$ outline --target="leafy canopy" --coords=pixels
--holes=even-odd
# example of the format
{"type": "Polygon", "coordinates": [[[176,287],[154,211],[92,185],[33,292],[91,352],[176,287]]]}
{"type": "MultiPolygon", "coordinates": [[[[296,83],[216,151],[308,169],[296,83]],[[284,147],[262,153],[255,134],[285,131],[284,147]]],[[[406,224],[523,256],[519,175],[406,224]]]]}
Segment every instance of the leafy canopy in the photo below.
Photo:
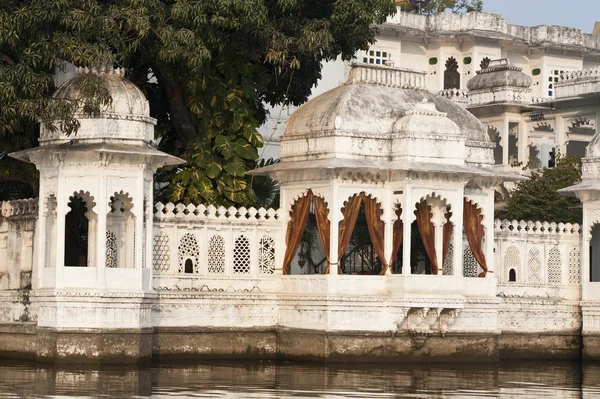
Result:
{"type": "Polygon", "coordinates": [[[500,212],[497,216],[503,219],[515,220],[581,223],[582,218],[581,203],[576,197],[564,196],[559,194],[557,190],[573,185],[581,180],[581,168],[579,162],[574,158],[558,155],[556,159],[556,165],[552,168],[537,169],[532,171],[530,179],[519,183],[512,192],[505,211],[500,212]]]}
{"type": "Polygon", "coordinates": [[[456,13],[476,11],[483,11],[483,0],[432,0],[430,3],[421,9],[421,13],[426,14],[431,14],[439,12],[452,11],[450,12],[456,13]]]}
{"type": "Polygon", "coordinates": [[[170,200],[228,205],[254,203],[256,199],[244,172],[254,167],[263,141],[256,128],[265,120],[265,104],[302,104],[321,75],[321,62],[338,58],[349,60],[358,50],[366,48],[375,41],[375,24],[381,24],[396,11],[390,0],[0,0],[0,148],[12,150],[35,145],[39,118],[45,121],[52,120],[69,132],[75,132],[78,126],[72,115],[75,108],[83,106],[87,112],[94,113],[111,99],[93,82],[84,82],[82,90],[87,94],[80,103],[53,100],[50,95],[55,90],[52,74],[59,59],[81,66],[118,66],[127,68],[129,79],[142,88],[149,101],[152,114],[158,121],[157,131],[162,138],[162,149],[185,158],[189,163],[187,167],[162,178],[171,180],[170,200]]]}

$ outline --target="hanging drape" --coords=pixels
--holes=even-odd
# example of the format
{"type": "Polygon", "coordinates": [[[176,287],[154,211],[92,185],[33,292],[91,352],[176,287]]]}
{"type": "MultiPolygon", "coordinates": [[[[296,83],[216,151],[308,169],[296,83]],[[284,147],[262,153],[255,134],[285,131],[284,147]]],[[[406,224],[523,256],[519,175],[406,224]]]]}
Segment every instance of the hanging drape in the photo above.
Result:
{"type": "Polygon", "coordinates": [[[472,252],[475,258],[483,270],[483,272],[477,277],[484,277],[488,274],[488,269],[482,245],[484,233],[484,228],[482,223],[483,217],[481,213],[481,209],[478,209],[476,205],[470,202],[465,197],[464,201],[463,218],[463,223],[468,242],[472,252]]]}
{"type": "Polygon", "coordinates": [[[449,205],[446,210],[445,219],[446,217],[446,222],[443,228],[443,261],[442,268],[446,264],[446,260],[448,253],[452,235],[454,225],[450,222],[450,218],[452,215],[449,205]]]}
{"type": "Polygon", "coordinates": [[[431,216],[432,216],[430,207],[424,200],[417,205],[415,213],[416,217],[416,220],[420,236],[432,265],[432,274],[438,274],[438,265],[435,246],[435,228],[431,220],[431,216]]]}
{"type": "Polygon", "coordinates": [[[341,273],[341,266],[339,265],[340,261],[344,254],[345,250],[349,243],[355,226],[362,202],[363,194],[357,194],[348,200],[342,210],[343,216],[343,220],[340,221],[339,225],[338,260],[338,273],[341,273]]]}
{"type": "Polygon", "coordinates": [[[301,198],[299,198],[293,206],[290,215],[291,219],[287,226],[286,241],[286,249],[283,264],[283,274],[289,274],[290,265],[295,256],[299,244],[306,228],[308,220],[311,205],[313,198],[313,194],[310,190],[306,195],[301,198]]]}
{"type": "Polygon", "coordinates": [[[393,240],[392,253],[391,258],[389,262],[389,268],[393,274],[393,268],[397,255],[402,243],[403,239],[403,222],[401,218],[402,210],[401,208],[397,208],[396,211],[397,220],[394,222],[393,229],[393,240]]]}
{"type": "Polygon", "coordinates": [[[385,225],[381,218],[383,211],[374,198],[364,196],[363,200],[366,219],[370,240],[377,255],[382,264],[381,276],[385,274],[389,267],[389,263],[385,257],[385,244],[384,240],[385,232],[385,225]]]}
{"type": "Polygon", "coordinates": [[[328,271],[331,260],[330,257],[330,236],[331,232],[330,225],[330,220],[328,219],[329,211],[324,199],[320,197],[314,196],[314,209],[316,221],[318,232],[323,249],[328,263],[326,269],[328,271]]]}

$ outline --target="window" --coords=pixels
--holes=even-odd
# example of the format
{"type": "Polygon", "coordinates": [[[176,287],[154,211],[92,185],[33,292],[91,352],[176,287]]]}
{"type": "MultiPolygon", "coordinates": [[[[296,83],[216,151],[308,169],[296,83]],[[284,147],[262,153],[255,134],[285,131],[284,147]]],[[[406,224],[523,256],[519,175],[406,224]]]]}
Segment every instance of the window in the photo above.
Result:
{"type": "Polygon", "coordinates": [[[429,65],[436,65],[438,63],[438,59],[435,57],[433,57],[429,59],[429,65]]]}
{"type": "Polygon", "coordinates": [[[367,64],[380,65],[385,65],[387,61],[391,60],[391,55],[389,52],[380,50],[369,50],[366,55],[363,59],[363,62],[367,64]]]}
{"type": "Polygon", "coordinates": [[[460,74],[458,71],[459,66],[456,59],[454,57],[450,57],[446,63],[446,69],[444,73],[444,89],[460,89],[460,74]]]}
{"type": "Polygon", "coordinates": [[[550,75],[548,79],[549,82],[548,87],[548,96],[550,97],[554,97],[555,92],[554,88],[554,84],[558,82],[559,80],[560,75],[565,71],[561,70],[551,70],[550,75]]]}
{"type": "Polygon", "coordinates": [[[488,68],[491,61],[492,60],[488,57],[484,57],[486,58],[483,58],[480,64],[480,68],[483,69],[484,69],[488,68]]]}
{"type": "Polygon", "coordinates": [[[541,74],[541,70],[540,68],[536,68],[532,70],[532,74],[533,76],[537,76],[541,74]]]}
{"type": "Polygon", "coordinates": [[[472,58],[470,57],[466,57],[463,59],[463,63],[466,65],[467,65],[471,64],[472,60],[472,58]]]}
{"type": "Polygon", "coordinates": [[[516,271],[513,269],[512,268],[509,272],[509,282],[516,282],[516,271]]]}

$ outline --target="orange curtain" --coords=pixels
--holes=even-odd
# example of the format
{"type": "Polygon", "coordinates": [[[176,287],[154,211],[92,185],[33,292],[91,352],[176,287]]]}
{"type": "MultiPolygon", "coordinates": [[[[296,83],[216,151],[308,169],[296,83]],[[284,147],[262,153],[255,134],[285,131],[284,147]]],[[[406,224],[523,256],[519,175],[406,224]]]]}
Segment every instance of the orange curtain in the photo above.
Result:
{"type": "Polygon", "coordinates": [[[483,271],[478,277],[484,277],[488,274],[488,269],[482,245],[483,241],[484,229],[482,222],[483,217],[481,213],[481,209],[477,209],[476,205],[470,202],[465,198],[464,200],[463,223],[468,242],[472,252],[479,265],[482,267],[483,271]]]}
{"type": "Polygon", "coordinates": [[[283,268],[283,274],[289,274],[290,265],[295,256],[299,244],[306,228],[313,196],[312,191],[309,191],[305,196],[297,200],[290,213],[291,219],[287,226],[286,241],[286,251],[284,257],[283,268]]]}
{"type": "Polygon", "coordinates": [[[343,216],[343,220],[339,222],[338,263],[338,272],[341,273],[341,266],[339,265],[340,261],[344,254],[345,250],[349,243],[353,232],[360,209],[361,203],[362,203],[363,193],[356,195],[349,199],[342,210],[343,216]]]}
{"type": "Polygon", "coordinates": [[[383,211],[374,198],[364,196],[364,206],[368,230],[371,242],[379,259],[382,263],[383,267],[380,274],[383,275],[389,267],[389,264],[385,258],[385,245],[384,241],[385,229],[385,225],[381,218],[383,211]]]}
{"type": "Polygon", "coordinates": [[[324,199],[316,196],[314,196],[314,208],[318,232],[322,246],[326,256],[328,263],[326,270],[330,269],[329,268],[330,262],[330,232],[331,234],[330,225],[330,220],[328,219],[329,211],[324,199]]]}
{"type": "Polygon", "coordinates": [[[443,262],[442,269],[444,264],[445,265],[451,239],[454,225],[449,221],[452,214],[449,205],[446,210],[447,211],[445,215],[446,219],[446,222],[443,228],[443,262]]]}
{"type": "Polygon", "coordinates": [[[430,206],[424,201],[418,204],[415,212],[418,229],[427,254],[432,264],[432,274],[438,274],[438,265],[435,246],[435,228],[431,220],[431,215],[432,217],[430,206]]]}
{"type": "Polygon", "coordinates": [[[393,268],[397,255],[402,243],[403,239],[403,222],[401,218],[402,210],[401,208],[397,208],[396,213],[398,219],[394,222],[393,231],[393,242],[392,253],[391,258],[389,262],[389,268],[393,274],[393,268]]]}

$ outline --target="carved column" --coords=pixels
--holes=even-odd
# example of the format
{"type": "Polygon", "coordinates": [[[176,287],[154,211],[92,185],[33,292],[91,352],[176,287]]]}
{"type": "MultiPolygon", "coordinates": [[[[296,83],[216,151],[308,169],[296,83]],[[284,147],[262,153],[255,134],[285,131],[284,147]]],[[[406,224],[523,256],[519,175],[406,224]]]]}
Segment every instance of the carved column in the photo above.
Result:
{"type": "Polygon", "coordinates": [[[412,198],[412,188],[410,184],[406,184],[404,191],[404,195],[402,205],[403,209],[402,213],[403,225],[403,246],[402,275],[411,275],[411,229],[414,216],[414,206],[412,198]]]}
{"type": "Polygon", "coordinates": [[[503,152],[502,157],[503,155],[503,165],[509,166],[509,138],[510,132],[509,125],[509,121],[507,116],[503,117],[502,125],[501,140],[503,152]]]}
{"type": "MultiPolygon", "coordinates": [[[[383,216],[385,225],[384,236],[384,255],[387,262],[389,262],[392,255],[393,249],[393,243],[394,223],[397,217],[395,213],[395,207],[393,202],[393,198],[392,191],[388,189],[385,194],[382,200],[381,204],[384,211],[383,216]]],[[[392,275],[392,270],[388,269],[386,272],[386,275],[392,275]]]]}
{"type": "Polygon", "coordinates": [[[107,220],[108,204],[106,180],[106,176],[102,175],[99,178],[98,185],[99,189],[97,198],[98,218],[96,234],[96,267],[97,271],[96,288],[102,290],[106,289],[106,242],[107,220]]]}
{"type": "Polygon", "coordinates": [[[69,197],[65,192],[64,177],[60,176],[59,175],[57,193],[57,205],[56,236],[57,240],[55,263],[56,270],[55,281],[55,288],[64,288],[65,247],[65,227],[66,219],[65,221],[68,205],[69,197]]]}
{"type": "Polygon", "coordinates": [[[452,207],[452,212],[453,214],[451,219],[453,223],[453,235],[452,239],[453,247],[453,275],[462,277],[464,268],[463,261],[463,216],[464,208],[463,204],[464,194],[464,189],[461,188],[452,207]]]}
{"type": "Polygon", "coordinates": [[[339,237],[339,223],[341,219],[341,202],[339,197],[340,193],[338,180],[334,178],[332,180],[330,204],[329,203],[330,213],[330,254],[331,264],[329,270],[329,275],[337,275],[341,256],[344,255],[338,253],[339,237]]]}

